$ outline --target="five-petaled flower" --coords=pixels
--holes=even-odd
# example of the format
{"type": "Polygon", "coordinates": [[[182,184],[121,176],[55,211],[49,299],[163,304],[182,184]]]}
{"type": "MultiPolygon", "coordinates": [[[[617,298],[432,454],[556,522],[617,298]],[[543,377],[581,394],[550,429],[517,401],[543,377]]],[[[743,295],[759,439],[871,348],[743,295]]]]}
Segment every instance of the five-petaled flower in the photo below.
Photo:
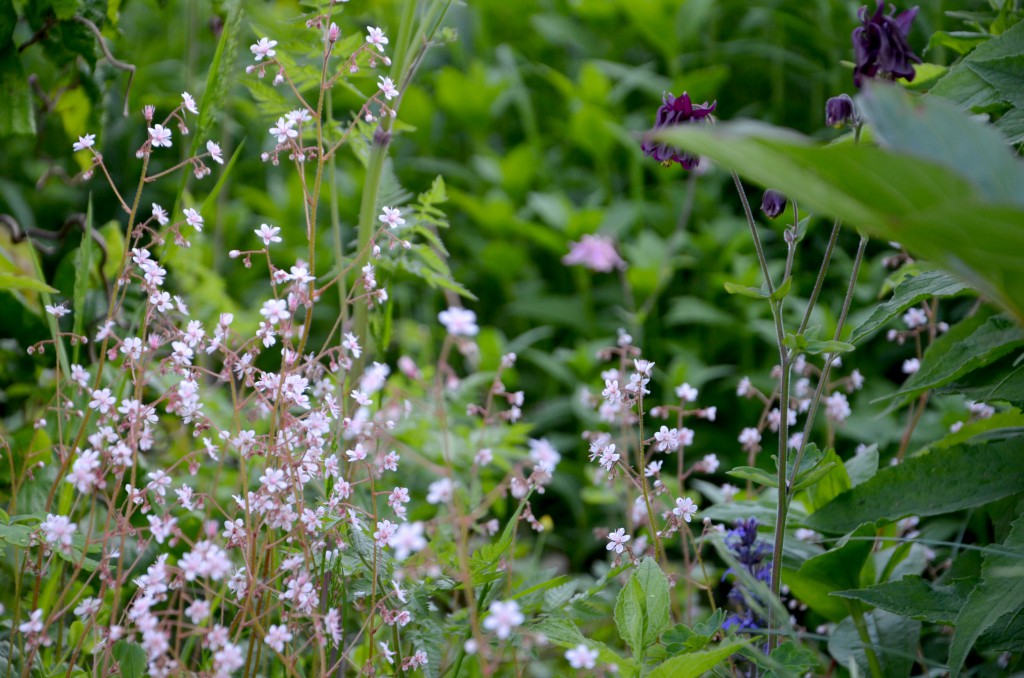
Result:
{"type": "Polygon", "coordinates": [[[224,164],[224,162],[220,145],[212,141],[208,141],[206,146],[212,160],[219,164],[224,164]]]}
{"type": "Polygon", "coordinates": [[[376,47],[381,52],[385,51],[383,45],[387,45],[389,41],[387,37],[385,37],[383,30],[378,27],[367,27],[367,33],[366,42],[376,47]]]}
{"type": "Polygon", "coordinates": [[[517,627],[525,621],[525,617],[520,611],[518,603],[514,601],[495,601],[490,604],[488,617],[483,622],[484,629],[495,631],[498,638],[504,640],[509,636],[513,628],[517,627]]]}
{"type": "Polygon", "coordinates": [[[390,77],[379,76],[379,88],[387,100],[390,100],[399,95],[399,92],[390,77]]]}
{"type": "Polygon", "coordinates": [[[172,134],[170,129],[165,127],[161,124],[157,124],[153,127],[149,128],[148,129],[153,147],[160,147],[162,146],[170,148],[172,144],[171,136],[172,134]]]}
{"type": "Polygon", "coordinates": [[[625,534],[625,529],[620,527],[615,531],[609,534],[608,537],[609,542],[606,547],[607,550],[612,551],[620,555],[626,547],[626,543],[631,539],[631,535],[625,534]]]}
{"type": "Polygon", "coordinates": [[[566,265],[581,265],[594,271],[606,273],[616,269],[622,269],[626,268],[626,263],[619,255],[611,238],[606,236],[584,234],[579,242],[570,242],[570,251],[562,259],[562,263],[566,265]]]}
{"type": "Polygon", "coordinates": [[[593,669],[599,656],[598,650],[588,648],[586,644],[580,643],[575,648],[565,651],[565,657],[569,662],[571,667],[577,669],[593,669]]]}
{"type": "Polygon", "coordinates": [[[269,58],[273,57],[276,53],[273,48],[278,44],[276,40],[269,40],[267,37],[262,38],[256,43],[250,46],[250,51],[255,55],[255,61],[260,61],[265,57],[269,58]]]}
{"type": "Polygon", "coordinates": [[[380,222],[387,224],[392,229],[404,224],[405,220],[401,217],[401,213],[400,209],[387,206],[383,206],[381,215],[378,217],[380,222]]]}
{"type": "MultiPolygon", "coordinates": [[[[701,121],[709,117],[716,108],[717,102],[693,105],[688,94],[684,92],[679,98],[666,91],[663,96],[663,105],[658,108],[654,127],[654,131],[675,125],[701,121]]],[[[691,170],[698,166],[699,157],[681,150],[664,142],[645,139],[642,144],[642,149],[645,155],[653,158],[668,167],[674,162],[679,163],[684,169],[691,170]]]]}
{"type": "Polygon", "coordinates": [[[911,63],[921,63],[921,59],[911,50],[907,40],[911,25],[918,11],[916,6],[897,15],[884,14],[885,6],[884,0],[878,0],[875,12],[869,18],[867,6],[862,6],[858,12],[858,17],[863,24],[852,31],[852,37],[855,53],[854,84],[860,88],[865,77],[879,77],[888,79],[905,78],[909,81],[914,80],[915,72],[911,63]]]}
{"type": "Polygon", "coordinates": [[[456,307],[452,307],[444,311],[441,311],[438,315],[439,321],[444,325],[449,334],[456,336],[465,336],[469,337],[476,336],[480,330],[476,322],[476,316],[474,312],[467,309],[456,307]]]}
{"type": "Polygon", "coordinates": [[[79,136],[78,141],[73,144],[73,150],[76,152],[92,148],[95,142],[95,134],[87,134],[84,136],[79,136]]]}
{"type": "Polygon", "coordinates": [[[675,500],[676,506],[671,512],[676,516],[682,519],[689,524],[693,515],[697,512],[698,508],[697,505],[691,498],[688,497],[684,498],[678,498],[675,500]]]}

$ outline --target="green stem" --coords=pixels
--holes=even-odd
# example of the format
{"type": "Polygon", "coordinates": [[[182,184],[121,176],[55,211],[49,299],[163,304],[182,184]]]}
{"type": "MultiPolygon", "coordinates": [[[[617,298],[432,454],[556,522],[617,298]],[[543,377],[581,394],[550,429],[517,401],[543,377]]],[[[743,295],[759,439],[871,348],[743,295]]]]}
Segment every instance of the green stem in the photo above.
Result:
{"type": "Polygon", "coordinates": [[[884,675],[881,666],[872,646],[873,645],[864,615],[863,604],[855,600],[849,602],[852,619],[864,648],[865,655],[866,655],[873,678],[883,678],[884,675]]]}

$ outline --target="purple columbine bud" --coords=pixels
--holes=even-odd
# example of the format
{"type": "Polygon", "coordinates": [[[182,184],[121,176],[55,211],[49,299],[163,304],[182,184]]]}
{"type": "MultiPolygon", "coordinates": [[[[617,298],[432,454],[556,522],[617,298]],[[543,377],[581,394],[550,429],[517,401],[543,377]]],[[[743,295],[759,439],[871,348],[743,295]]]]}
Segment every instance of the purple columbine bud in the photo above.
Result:
{"type": "MultiPolygon", "coordinates": [[[[715,109],[717,102],[693,105],[687,92],[677,98],[667,91],[663,96],[663,105],[658,108],[653,130],[658,130],[675,125],[701,121],[710,116],[715,109]]],[[[680,164],[684,169],[692,170],[699,164],[699,157],[664,143],[646,139],[642,142],[642,150],[646,156],[652,157],[666,167],[675,162],[680,164]]]]}
{"type": "Polygon", "coordinates": [[[868,18],[868,6],[862,6],[858,12],[858,16],[863,25],[856,28],[852,33],[856,59],[854,74],[854,83],[858,88],[862,86],[864,77],[878,77],[894,80],[902,76],[911,82],[916,74],[911,63],[921,63],[921,59],[912,51],[907,41],[907,36],[919,8],[914,7],[895,16],[883,14],[885,7],[884,0],[878,0],[876,12],[868,18]]]}
{"type": "Polygon", "coordinates": [[[826,125],[830,127],[841,127],[847,124],[856,125],[858,121],[854,103],[850,96],[844,93],[838,96],[830,98],[826,103],[826,125]]]}
{"type": "Polygon", "coordinates": [[[775,219],[785,210],[787,202],[786,196],[779,192],[771,189],[769,189],[764,192],[762,200],[761,209],[769,219],[775,219]]]}

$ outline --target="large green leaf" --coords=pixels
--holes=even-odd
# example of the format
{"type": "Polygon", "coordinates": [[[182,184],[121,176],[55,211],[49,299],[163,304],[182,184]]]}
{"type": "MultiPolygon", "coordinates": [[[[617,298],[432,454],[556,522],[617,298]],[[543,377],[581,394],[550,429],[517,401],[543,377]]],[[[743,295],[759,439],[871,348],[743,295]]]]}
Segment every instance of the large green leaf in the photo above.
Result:
{"type": "Polygon", "coordinates": [[[1010,354],[986,366],[959,377],[952,382],[936,389],[936,393],[958,393],[970,400],[982,402],[995,401],[1007,401],[1018,407],[1024,407],[1024,362],[1018,362],[1019,354],[1010,354]]]}
{"type": "Polygon", "coordinates": [[[866,522],[895,520],[909,515],[930,516],[982,505],[1024,490],[1024,455],[1020,454],[1024,438],[1019,437],[978,445],[961,445],[937,450],[906,460],[903,464],[882,469],[870,480],[844,493],[803,521],[809,528],[830,533],[847,532],[866,522]]]}
{"type": "Polygon", "coordinates": [[[4,103],[0,108],[0,137],[15,135],[34,135],[36,131],[35,119],[27,77],[20,59],[13,46],[13,42],[8,45],[0,45],[0,95],[4,103]]]}
{"type": "Polygon", "coordinates": [[[918,372],[914,373],[900,389],[884,399],[906,400],[926,391],[945,384],[976,369],[987,365],[1024,345],[1024,330],[1005,315],[987,316],[983,314],[977,314],[962,321],[934,341],[925,352],[918,372]]]}
{"type": "Polygon", "coordinates": [[[861,589],[852,589],[833,592],[833,596],[855,599],[862,601],[870,605],[908,618],[940,624],[951,625],[965,602],[972,588],[978,583],[975,578],[965,578],[957,579],[947,585],[932,584],[917,575],[907,575],[898,581],[888,582],[861,589]]]}
{"type": "Polygon", "coordinates": [[[942,297],[956,295],[964,290],[964,285],[953,279],[943,271],[931,270],[907,279],[896,286],[891,299],[875,307],[867,319],[853,329],[849,339],[850,343],[856,344],[872,334],[879,328],[890,320],[908,309],[931,297],[942,297]]]}
{"type": "Polygon", "coordinates": [[[829,595],[834,591],[858,588],[861,584],[861,573],[873,549],[873,541],[869,538],[875,535],[873,526],[867,525],[857,530],[848,538],[839,542],[833,549],[805,561],[797,571],[783,570],[784,582],[789,586],[796,598],[806,602],[810,607],[830,620],[837,621],[849,614],[847,602],[829,595]]]}
{"type": "Polygon", "coordinates": [[[919,157],[945,167],[970,180],[980,196],[994,203],[1011,203],[1024,206],[1024,193],[1020,190],[1024,182],[1024,166],[1015,156],[1003,136],[992,127],[980,124],[963,124],[963,114],[950,103],[939,99],[928,100],[926,105],[915,105],[923,100],[912,101],[910,95],[901,88],[890,86],[868,87],[859,98],[859,109],[872,129],[873,137],[881,146],[919,157]]]}
{"type": "Polygon", "coordinates": [[[1022,95],[1018,78],[1015,83],[999,77],[999,72],[1005,70],[1005,62],[1024,55],[1024,23],[1018,23],[1000,35],[987,40],[976,48],[936,83],[930,93],[947,99],[967,108],[983,108],[999,102],[1019,102],[1022,95]]]}
{"type": "Polygon", "coordinates": [[[661,633],[669,627],[669,585],[667,579],[653,558],[645,558],[635,571],[617,598],[614,616],[620,634],[636,655],[641,655],[646,648],[657,640],[661,633]]]}
{"type": "MultiPolygon", "coordinates": [[[[881,610],[874,610],[864,616],[872,648],[881,663],[883,675],[887,678],[897,678],[909,675],[915,663],[917,646],[919,642],[922,624],[881,610]]],[[[829,652],[842,666],[849,666],[851,661],[855,662],[862,675],[871,675],[863,644],[852,620],[849,618],[842,621],[830,635],[828,643],[829,652]]]]}
{"type": "Polygon", "coordinates": [[[981,576],[982,581],[971,593],[966,605],[962,607],[956,619],[956,628],[950,649],[948,667],[953,678],[958,676],[967,654],[980,635],[1006,614],[1024,609],[1024,578],[1020,574],[1021,565],[1024,561],[1024,517],[1019,517],[1014,523],[1010,533],[1003,545],[1008,552],[1001,554],[986,554],[981,576]]]}
{"type": "Polygon", "coordinates": [[[723,644],[713,649],[681,655],[669,659],[657,667],[648,674],[648,678],[697,678],[724,661],[744,647],[746,642],[734,642],[723,644]]]}
{"type": "Polygon", "coordinates": [[[571,649],[583,644],[598,650],[600,663],[617,666],[621,675],[632,675],[633,660],[621,656],[605,644],[585,637],[570,619],[563,617],[547,617],[534,627],[543,634],[549,641],[566,649],[571,649]]]}
{"type": "MultiPolygon", "coordinates": [[[[692,152],[702,154],[760,184],[780,190],[817,213],[842,220],[877,237],[898,241],[918,256],[934,261],[1024,322],[1024,226],[1024,192],[1017,191],[1014,203],[994,203],[973,178],[952,168],[956,159],[948,158],[941,164],[899,151],[853,144],[820,145],[801,135],[766,125],[746,121],[714,126],[687,125],[660,132],[656,137],[692,152]]],[[[934,135],[935,147],[944,148],[943,136],[972,135],[972,127],[983,124],[963,114],[947,111],[941,117],[943,128],[927,127],[934,135]]],[[[943,103],[925,100],[912,107],[907,103],[903,114],[913,117],[943,103]]]]}

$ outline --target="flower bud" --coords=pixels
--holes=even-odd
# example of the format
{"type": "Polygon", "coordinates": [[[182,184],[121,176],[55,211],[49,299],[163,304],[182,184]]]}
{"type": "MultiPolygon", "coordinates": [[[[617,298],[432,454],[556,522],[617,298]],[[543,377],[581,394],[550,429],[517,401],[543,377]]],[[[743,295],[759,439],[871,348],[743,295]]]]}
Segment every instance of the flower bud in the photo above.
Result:
{"type": "Polygon", "coordinates": [[[337,24],[332,22],[329,28],[328,33],[328,40],[332,43],[336,42],[340,36],[340,29],[337,24]]]}
{"type": "Polygon", "coordinates": [[[842,94],[827,100],[826,107],[826,125],[830,127],[840,127],[847,124],[857,124],[857,117],[853,100],[846,94],[842,94]]]}
{"type": "Polygon", "coordinates": [[[764,192],[762,200],[761,209],[769,219],[775,219],[786,209],[787,199],[781,192],[769,189],[764,192]]]}

